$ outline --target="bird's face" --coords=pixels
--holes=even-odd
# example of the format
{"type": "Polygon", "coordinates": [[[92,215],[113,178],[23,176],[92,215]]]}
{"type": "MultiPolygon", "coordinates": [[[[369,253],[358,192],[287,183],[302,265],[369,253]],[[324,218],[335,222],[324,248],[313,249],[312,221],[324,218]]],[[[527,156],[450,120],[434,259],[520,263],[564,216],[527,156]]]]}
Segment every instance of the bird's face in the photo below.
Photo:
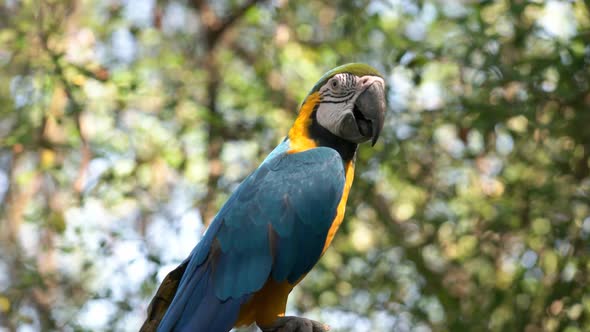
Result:
{"type": "Polygon", "coordinates": [[[326,78],[324,83],[319,86],[317,90],[320,96],[316,117],[319,124],[335,135],[353,143],[362,143],[371,139],[373,146],[378,138],[384,122],[385,110],[385,83],[375,70],[365,65],[372,70],[365,74],[361,71],[351,72],[345,71],[334,74],[326,78]]]}

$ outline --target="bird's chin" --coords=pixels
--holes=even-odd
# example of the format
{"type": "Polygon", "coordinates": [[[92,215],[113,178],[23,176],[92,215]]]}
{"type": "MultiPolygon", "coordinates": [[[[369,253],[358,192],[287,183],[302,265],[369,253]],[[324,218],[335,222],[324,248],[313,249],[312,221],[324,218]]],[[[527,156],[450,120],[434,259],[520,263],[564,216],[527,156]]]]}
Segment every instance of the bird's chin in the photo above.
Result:
{"type": "Polygon", "coordinates": [[[354,110],[346,115],[341,123],[340,129],[337,135],[346,140],[358,144],[363,143],[371,139],[372,128],[369,120],[365,119],[355,106],[354,110]]]}
{"type": "Polygon", "coordinates": [[[348,135],[345,137],[341,137],[348,141],[358,144],[364,143],[372,139],[359,133],[355,135],[348,135]]]}

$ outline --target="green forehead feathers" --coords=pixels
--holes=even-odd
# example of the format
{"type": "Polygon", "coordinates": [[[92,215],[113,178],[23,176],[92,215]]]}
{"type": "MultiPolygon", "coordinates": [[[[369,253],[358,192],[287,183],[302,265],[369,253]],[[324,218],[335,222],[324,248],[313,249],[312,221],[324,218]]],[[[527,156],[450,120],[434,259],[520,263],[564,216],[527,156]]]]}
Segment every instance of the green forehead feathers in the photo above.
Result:
{"type": "Polygon", "coordinates": [[[315,84],[310,93],[316,92],[332,77],[337,74],[344,73],[350,73],[356,76],[360,77],[369,75],[374,76],[383,77],[376,69],[368,65],[360,63],[350,63],[332,69],[324,74],[316,84],[315,84]]]}

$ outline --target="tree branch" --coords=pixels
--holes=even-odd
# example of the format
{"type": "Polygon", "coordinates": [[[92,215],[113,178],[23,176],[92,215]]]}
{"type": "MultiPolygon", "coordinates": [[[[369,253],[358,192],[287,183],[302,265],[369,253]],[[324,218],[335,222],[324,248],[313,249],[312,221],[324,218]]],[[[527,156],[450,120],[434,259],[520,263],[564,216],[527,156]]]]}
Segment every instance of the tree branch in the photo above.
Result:
{"type": "Polygon", "coordinates": [[[202,22],[202,29],[206,43],[206,53],[203,59],[202,65],[207,70],[207,99],[205,103],[208,109],[209,115],[208,142],[207,151],[207,158],[209,162],[209,167],[207,185],[207,193],[201,204],[201,209],[203,216],[204,223],[207,225],[215,214],[216,206],[214,206],[217,195],[217,183],[223,172],[223,164],[220,158],[223,144],[227,137],[223,135],[228,132],[221,118],[217,103],[219,85],[220,69],[217,60],[217,54],[216,50],[220,40],[245,14],[250,9],[263,0],[248,0],[223,19],[216,18],[215,14],[206,1],[200,0],[193,0],[189,4],[198,11],[202,22]]]}
{"type": "Polygon", "coordinates": [[[262,0],[249,0],[231,14],[224,19],[221,24],[214,29],[210,31],[207,39],[209,45],[215,45],[219,39],[223,36],[225,32],[239,20],[250,8],[254,7],[258,3],[262,0]]]}
{"type": "Polygon", "coordinates": [[[265,0],[248,0],[234,11],[224,18],[221,19],[217,18],[205,0],[193,0],[189,4],[199,12],[205,33],[205,39],[207,42],[207,48],[209,52],[213,50],[224,35],[239,19],[243,17],[248,10],[265,0]]]}

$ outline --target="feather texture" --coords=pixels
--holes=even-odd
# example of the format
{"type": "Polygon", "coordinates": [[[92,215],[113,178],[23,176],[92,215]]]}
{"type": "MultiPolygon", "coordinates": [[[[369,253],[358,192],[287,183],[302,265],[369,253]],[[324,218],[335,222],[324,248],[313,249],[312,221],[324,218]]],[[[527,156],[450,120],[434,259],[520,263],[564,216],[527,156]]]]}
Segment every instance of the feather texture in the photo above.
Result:
{"type": "Polygon", "coordinates": [[[326,238],[342,196],[345,180],[343,161],[338,152],[330,148],[320,147],[297,153],[289,153],[289,140],[285,139],[265,160],[235,191],[214,219],[203,238],[190,255],[189,262],[176,294],[157,331],[201,331],[222,332],[230,330],[237,319],[241,306],[270,279],[278,282],[287,281],[292,284],[306,274],[321,256],[326,238]]]}

